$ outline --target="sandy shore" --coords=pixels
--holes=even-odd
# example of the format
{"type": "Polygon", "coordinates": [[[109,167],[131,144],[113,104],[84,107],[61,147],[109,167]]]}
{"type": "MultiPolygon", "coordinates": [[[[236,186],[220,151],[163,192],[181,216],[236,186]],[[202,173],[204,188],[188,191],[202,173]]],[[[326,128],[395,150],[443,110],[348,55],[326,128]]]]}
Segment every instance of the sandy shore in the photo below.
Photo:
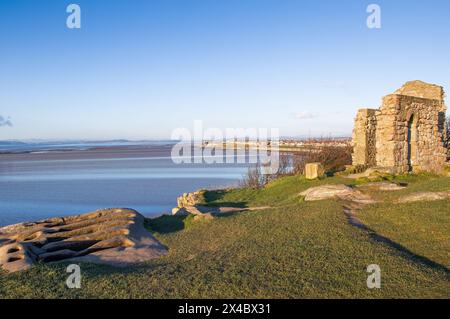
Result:
{"type": "Polygon", "coordinates": [[[5,160],[9,161],[14,160],[48,160],[87,159],[110,158],[136,158],[148,156],[170,156],[172,145],[152,145],[117,146],[113,146],[95,147],[83,149],[66,149],[43,151],[37,151],[5,152],[0,153],[0,161],[5,160]]]}

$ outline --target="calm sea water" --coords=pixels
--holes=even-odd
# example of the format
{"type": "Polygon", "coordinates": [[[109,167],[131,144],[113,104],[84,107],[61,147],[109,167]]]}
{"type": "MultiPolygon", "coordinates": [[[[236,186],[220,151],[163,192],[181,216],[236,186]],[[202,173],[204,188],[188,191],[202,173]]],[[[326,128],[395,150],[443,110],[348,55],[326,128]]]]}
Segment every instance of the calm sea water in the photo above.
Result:
{"type": "Polygon", "coordinates": [[[14,223],[44,219],[48,217],[76,214],[109,207],[126,207],[135,209],[147,216],[154,216],[169,212],[176,204],[176,198],[185,192],[190,192],[202,188],[217,188],[235,186],[247,170],[247,164],[218,164],[214,165],[198,164],[174,164],[170,157],[171,145],[149,145],[136,147],[111,147],[86,150],[54,151],[49,152],[36,150],[32,153],[16,154],[0,154],[0,226],[14,223]]]}

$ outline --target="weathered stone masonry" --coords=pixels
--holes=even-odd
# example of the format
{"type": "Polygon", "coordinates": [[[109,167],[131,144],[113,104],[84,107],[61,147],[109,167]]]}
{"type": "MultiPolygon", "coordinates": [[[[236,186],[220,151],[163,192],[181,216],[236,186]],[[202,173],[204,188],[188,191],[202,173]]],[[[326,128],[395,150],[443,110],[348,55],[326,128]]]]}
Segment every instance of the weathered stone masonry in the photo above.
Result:
{"type": "Polygon", "coordinates": [[[447,159],[445,119],[446,109],[444,101],[444,91],[442,87],[419,81],[407,82],[401,89],[383,98],[381,109],[362,109],[358,111],[353,132],[353,165],[364,165],[370,167],[376,166],[386,168],[391,168],[397,173],[426,171],[439,172],[443,169],[447,159]]]}

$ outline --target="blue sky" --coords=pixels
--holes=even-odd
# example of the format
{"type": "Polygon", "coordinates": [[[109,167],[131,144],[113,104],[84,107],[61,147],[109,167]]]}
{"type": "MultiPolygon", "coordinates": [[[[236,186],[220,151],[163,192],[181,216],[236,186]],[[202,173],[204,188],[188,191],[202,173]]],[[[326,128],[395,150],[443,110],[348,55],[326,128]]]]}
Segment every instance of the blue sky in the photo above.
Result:
{"type": "Polygon", "coordinates": [[[284,136],[309,135],[350,135],[356,110],[361,107],[378,107],[382,96],[393,92],[408,80],[418,79],[439,84],[450,90],[450,2],[446,0],[411,1],[349,0],[338,1],[266,0],[163,0],[141,1],[133,0],[11,1],[1,0],[0,8],[0,116],[13,124],[0,126],[0,139],[21,139],[38,138],[61,139],[168,138],[176,127],[192,128],[194,119],[203,120],[205,127],[277,127],[284,136]],[[366,25],[366,8],[371,3],[380,4],[382,11],[382,29],[368,29],[366,25]],[[81,30],[66,28],[66,8],[71,2],[81,6],[81,30]]]}

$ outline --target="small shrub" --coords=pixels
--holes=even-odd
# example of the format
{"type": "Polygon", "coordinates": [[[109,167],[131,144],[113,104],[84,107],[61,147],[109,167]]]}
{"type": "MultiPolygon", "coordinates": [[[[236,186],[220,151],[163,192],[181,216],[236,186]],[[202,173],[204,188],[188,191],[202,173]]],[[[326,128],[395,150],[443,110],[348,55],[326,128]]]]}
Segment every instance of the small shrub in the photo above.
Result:
{"type": "Polygon", "coordinates": [[[268,176],[261,173],[261,165],[257,164],[253,167],[249,167],[247,172],[240,183],[240,186],[244,188],[249,188],[258,189],[264,187],[264,186],[268,181],[268,176]]]}
{"type": "Polygon", "coordinates": [[[305,151],[301,153],[293,155],[293,159],[294,173],[303,175],[305,172],[305,164],[313,162],[318,162],[322,164],[324,168],[325,172],[333,174],[340,171],[344,171],[347,165],[350,165],[352,160],[351,156],[352,148],[349,146],[342,147],[338,146],[323,146],[319,148],[311,147],[305,151]]]}
{"type": "Polygon", "coordinates": [[[291,154],[281,153],[279,156],[278,171],[274,174],[273,175],[275,178],[281,176],[292,175],[292,156],[291,154]]]}

